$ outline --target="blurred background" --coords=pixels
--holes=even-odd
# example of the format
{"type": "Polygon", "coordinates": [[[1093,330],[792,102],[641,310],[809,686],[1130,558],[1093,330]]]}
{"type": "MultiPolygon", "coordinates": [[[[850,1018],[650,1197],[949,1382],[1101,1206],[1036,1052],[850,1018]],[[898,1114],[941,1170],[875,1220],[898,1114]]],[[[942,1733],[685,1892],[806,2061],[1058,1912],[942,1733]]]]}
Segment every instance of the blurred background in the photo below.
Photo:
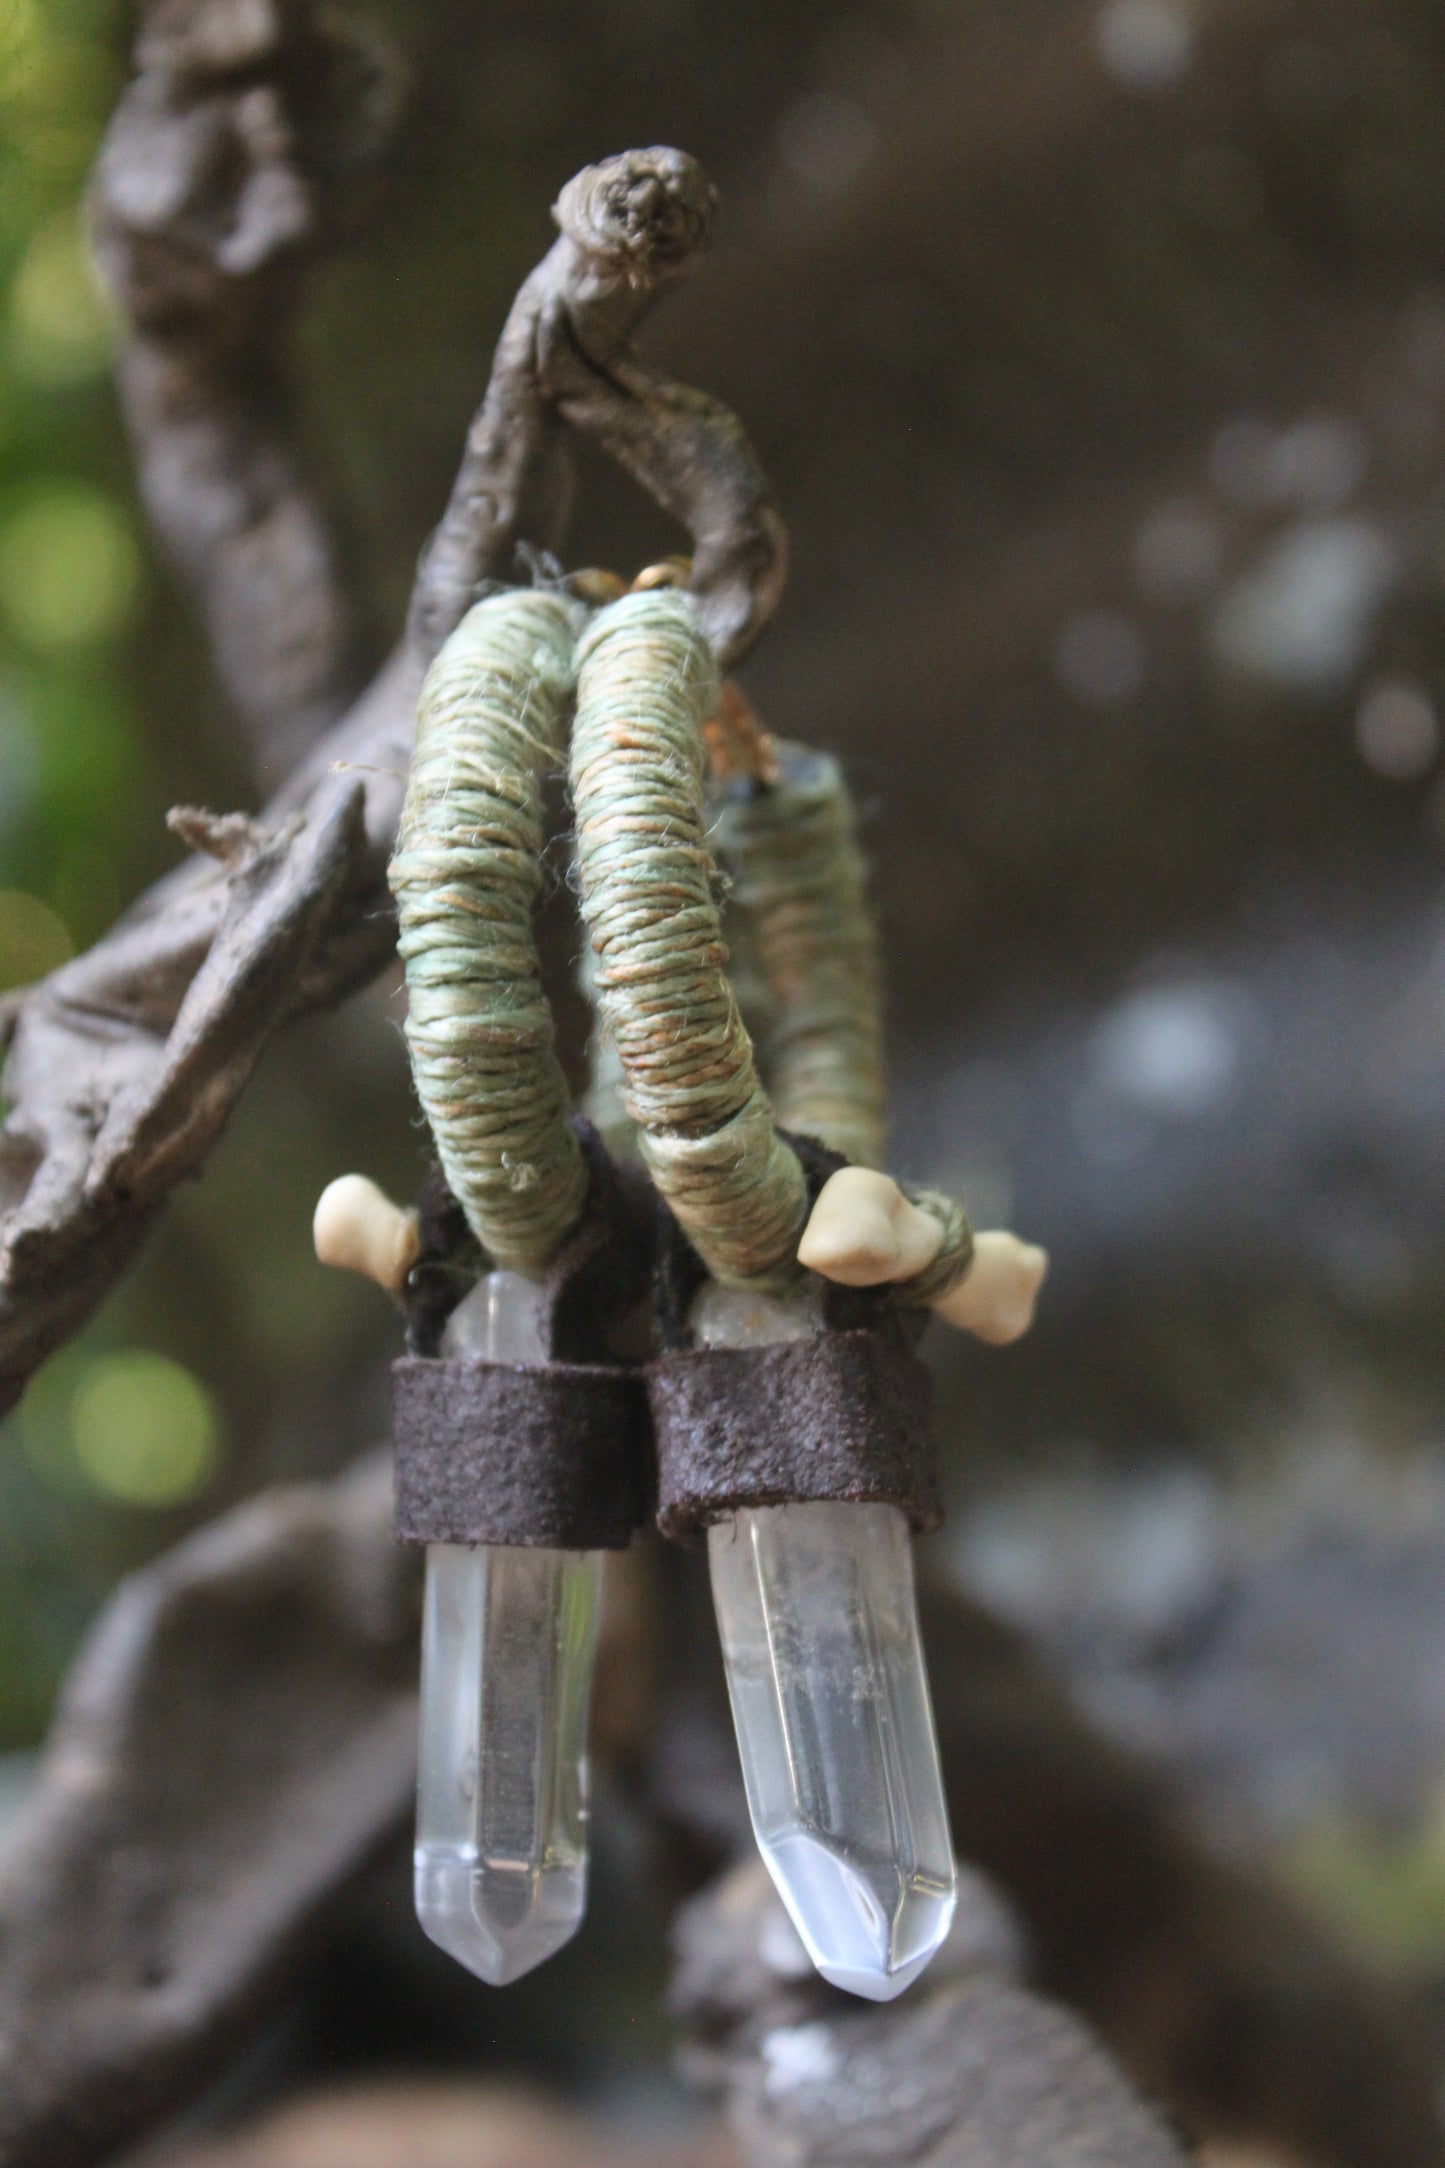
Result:
{"type": "MultiPolygon", "coordinates": [[[[408,63],[411,102],[383,215],[313,280],[297,356],[306,428],[346,522],[378,656],[399,625],[418,548],[439,512],[506,304],[550,238],[546,206],[578,165],[632,143],[676,142],[708,164],[724,205],[711,262],[648,332],[649,351],[738,408],[774,477],[795,538],[792,587],[745,680],[775,729],[841,753],[861,803],[887,945],[899,1170],[959,1190],[976,1217],[1047,1243],[1055,1268],[1036,1333],[1007,1355],[939,1346],[955,1509],[938,1558],[957,1583],[1035,1642],[1093,1724],[1159,1769],[1209,1840],[1274,1873],[1381,1968],[1432,1996],[1445,1980],[1445,372],[1445,16],[1427,0],[519,0],[370,8],[408,63]]],[[[409,1196],[422,1164],[392,982],[273,1047],[202,1182],[177,1197],[132,1280],[34,1382],[0,1440],[0,1780],[18,1790],[79,1637],[117,1577],[265,1482],[334,1470],[383,1436],[390,1323],[376,1292],[314,1265],[308,1221],[323,1183],[354,1166],[409,1196]]],[[[259,794],[186,601],[148,542],[107,371],[117,331],[89,271],[82,196],[134,26],[113,0],[0,0],[0,988],[24,984],[91,940],[178,852],[162,820],[172,802],[251,808],[259,794]]],[[[571,1965],[596,2084],[662,2064],[661,1930],[619,1955],[602,1931],[571,1965]]],[[[677,539],[600,461],[585,462],[570,561],[634,568],[677,539]]],[[[526,1989],[486,2040],[526,2033],[526,1989]]]]}

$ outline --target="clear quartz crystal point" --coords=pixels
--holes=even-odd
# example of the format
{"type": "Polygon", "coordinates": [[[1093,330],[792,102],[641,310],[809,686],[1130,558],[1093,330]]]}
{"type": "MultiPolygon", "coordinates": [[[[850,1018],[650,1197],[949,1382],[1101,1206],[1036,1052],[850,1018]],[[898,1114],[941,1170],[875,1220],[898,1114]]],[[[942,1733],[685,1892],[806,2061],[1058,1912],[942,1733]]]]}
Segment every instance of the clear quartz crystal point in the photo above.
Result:
{"type": "MultiPolygon", "coordinates": [[[[746,1791],[758,1847],[815,1966],[834,1985],[873,2000],[891,2000],[917,1978],[947,1935],[955,1904],[955,1869],[917,1616],[910,1534],[904,1514],[890,1505],[816,1502],[746,1509],[708,1531],[711,1580],[746,1791]]],[[[780,1302],[708,1286],[693,1305],[692,1324],[700,1345],[760,1345],[817,1330],[817,1292],[780,1302]]]]}
{"type": "MultiPolygon", "coordinates": [[[[601,1554],[519,1547],[431,1545],[427,1552],[423,1634],[415,1899],[419,1921],[430,1938],[473,1973],[494,1986],[514,1981],[554,1953],[576,1932],[585,1910],[587,1871],[587,1724],[600,1595],[601,1554]]],[[[487,1276],[452,1316],[441,1352],[520,1362],[544,1360],[535,1282],[500,1270],[487,1276]]]]}

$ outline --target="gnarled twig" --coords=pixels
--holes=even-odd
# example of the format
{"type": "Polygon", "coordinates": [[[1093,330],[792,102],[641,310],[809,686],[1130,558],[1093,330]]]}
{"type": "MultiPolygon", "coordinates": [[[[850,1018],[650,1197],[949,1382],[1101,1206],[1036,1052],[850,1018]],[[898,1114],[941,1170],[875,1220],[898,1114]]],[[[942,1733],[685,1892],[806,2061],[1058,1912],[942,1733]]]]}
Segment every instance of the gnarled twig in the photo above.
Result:
{"type": "Polygon", "coordinates": [[[730,652],[762,624],[782,576],[782,533],[764,478],[727,410],[676,386],[660,386],[655,410],[634,383],[626,339],[646,308],[677,279],[705,230],[712,190],[694,162],[675,152],[644,151],[587,170],[562,193],[563,237],[525,286],[509,321],[447,515],[420,572],[409,637],[346,717],[320,740],[260,818],[268,843],[220,870],[209,858],[191,862],[154,887],[100,943],[13,1003],[4,1086],[9,1112],[0,1140],[0,1410],[49,1351],[79,1324],[130,1262],[170,1186],[202,1165],[272,1027],[347,996],[383,968],[395,945],[385,874],[409,764],[412,717],[425,656],[466,607],[478,583],[510,571],[517,542],[549,537],[544,515],[561,456],[556,416],[592,402],[586,424],[639,470],[650,460],[698,537],[699,602],[730,652]]]}
{"type": "Polygon", "coordinates": [[[446,639],[486,579],[506,572],[518,542],[551,548],[558,539],[570,496],[570,467],[562,424],[596,438],[654,497],[692,531],[695,548],[691,588],[720,661],[730,665],[754,642],[777,603],[786,573],[786,533],[769,484],[737,418],[719,401],[648,370],[631,350],[632,335],[649,308],[694,266],[708,235],[716,198],[698,163],[676,150],[656,148],[627,153],[582,171],[567,184],[554,208],[561,236],[520,290],[502,334],[488,391],[474,421],[448,509],[423,559],[412,610],[412,635],[428,656],[446,639]]]}
{"type": "Polygon", "coordinates": [[[1185,2168],[1185,2155],[1157,2114],[1143,2104],[1076,2018],[1030,1994],[1018,1980],[1023,1942],[998,1894],[979,1876],[963,1869],[953,1930],[923,1981],[898,2003],[881,2008],[829,1989],[812,1976],[760,1861],[735,1870],[683,1909],[676,1934],[682,1956],[672,2000],[693,2035],[689,2055],[694,2075],[723,2096],[752,2168],[867,2168],[905,2160],[926,2168],[1185,2168]]]}
{"type": "Polygon", "coordinates": [[[4,1222],[0,1281],[0,1400],[11,1401],[32,1369],[99,1301],[133,1257],[168,1189],[198,1168],[219,1134],[272,1027],[292,1009],[326,928],[362,889],[366,843],[360,785],[347,782],[316,805],[310,821],[294,821],[242,853],[228,871],[188,872],[153,913],[132,914],[97,948],[56,973],[30,996],[19,1015],[4,1081],[12,1109],[0,1138],[0,1181],[23,1193],[4,1222]]]}
{"type": "Polygon", "coordinates": [[[99,261],[130,326],[117,374],[148,512],[202,607],[221,679],[247,728],[261,779],[273,786],[360,689],[358,628],[324,512],[296,444],[284,364],[285,339],[310,261],[354,227],[395,110],[395,73],[366,38],[311,4],[281,10],[153,3],[142,17],[137,75],[114,112],[93,178],[92,207],[99,261]]]}

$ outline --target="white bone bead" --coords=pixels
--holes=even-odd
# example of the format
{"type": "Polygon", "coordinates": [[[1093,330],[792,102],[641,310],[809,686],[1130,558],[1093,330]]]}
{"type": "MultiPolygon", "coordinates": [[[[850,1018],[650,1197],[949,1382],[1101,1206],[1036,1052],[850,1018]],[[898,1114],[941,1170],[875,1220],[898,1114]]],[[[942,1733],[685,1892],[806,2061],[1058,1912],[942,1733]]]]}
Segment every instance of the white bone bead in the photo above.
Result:
{"type": "Polygon", "coordinates": [[[417,1215],[396,1205],[372,1180],[357,1173],[337,1178],[324,1189],[314,1214],[313,1235],[317,1257],[322,1263],[352,1270],[368,1276],[392,1296],[398,1296],[419,1253],[420,1241],[417,1215]]]}
{"type": "MultiPolygon", "coordinates": [[[[910,1201],[891,1177],[873,1170],[850,1167],[835,1172],[821,1189],[799,1245],[798,1262],[836,1283],[858,1287],[892,1284],[911,1278],[931,1264],[943,1240],[939,1222],[910,1201]]],[[[1020,1338],[1032,1322],[1037,1296],[1047,1270],[1047,1253],[1003,1230],[975,1235],[973,1260],[962,1282],[930,1306],[946,1322],[998,1346],[1020,1338]]]]}
{"type": "Polygon", "coordinates": [[[938,1221],[910,1202],[890,1176],[866,1168],[848,1167],[836,1171],[821,1188],[799,1245],[798,1262],[837,1283],[861,1288],[909,1279],[932,1262],[942,1243],[943,1231],[938,1221]]]}
{"type": "Polygon", "coordinates": [[[1002,1230],[975,1234],[973,1262],[963,1280],[932,1305],[935,1314],[948,1323],[965,1330],[994,1345],[1006,1345],[1022,1336],[1033,1322],[1036,1300],[1049,1266],[1046,1251],[1002,1230]]]}

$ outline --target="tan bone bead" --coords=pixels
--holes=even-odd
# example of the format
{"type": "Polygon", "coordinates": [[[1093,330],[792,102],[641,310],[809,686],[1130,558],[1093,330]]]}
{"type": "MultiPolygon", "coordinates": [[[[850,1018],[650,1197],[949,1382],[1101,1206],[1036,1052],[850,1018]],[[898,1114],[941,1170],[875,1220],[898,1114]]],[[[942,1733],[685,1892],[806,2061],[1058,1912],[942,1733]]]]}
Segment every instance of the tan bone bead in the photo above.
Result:
{"type": "MultiPolygon", "coordinates": [[[[892,1178],[874,1170],[847,1166],[831,1176],[820,1191],[797,1251],[800,1264],[837,1283],[859,1288],[904,1282],[925,1270],[937,1254],[943,1238],[940,1221],[911,1202],[892,1178]]],[[[1047,1270],[1047,1253],[1004,1230],[976,1233],[971,1263],[961,1282],[929,1305],[941,1319],[990,1343],[1003,1346],[1020,1337],[1032,1323],[1036,1299],[1047,1270]]]]}
{"type": "Polygon", "coordinates": [[[800,1264],[841,1285],[865,1287],[905,1280],[924,1270],[938,1253],[944,1234],[938,1221],[910,1202],[890,1176],[862,1167],[844,1167],[833,1174],[823,1186],[814,1205],[797,1252],[800,1264]]]}
{"type": "Polygon", "coordinates": [[[420,1239],[417,1215],[398,1206],[368,1177],[350,1173],[331,1182],[318,1201],[312,1225],[317,1258],[324,1264],[350,1269],[370,1278],[394,1297],[399,1296],[419,1253],[420,1239]]]}
{"type": "Polygon", "coordinates": [[[1037,1297],[1048,1269],[1047,1253],[1040,1247],[1024,1242],[1007,1230],[992,1230],[975,1234],[973,1259],[962,1281],[931,1305],[936,1316],[994,1345],[1007,1345],[1022,1336],[1033,1322],[1037,1297]]]}

